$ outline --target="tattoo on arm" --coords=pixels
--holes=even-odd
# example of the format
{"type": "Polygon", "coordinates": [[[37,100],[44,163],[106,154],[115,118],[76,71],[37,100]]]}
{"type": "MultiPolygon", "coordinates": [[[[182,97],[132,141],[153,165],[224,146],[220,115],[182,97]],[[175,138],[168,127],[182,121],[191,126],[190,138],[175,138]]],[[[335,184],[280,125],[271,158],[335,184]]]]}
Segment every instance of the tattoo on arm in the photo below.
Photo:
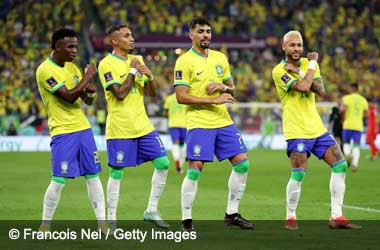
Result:
{"type": "Polygon", "coordinates": [[[319,96],[323,96],[325,94],[325,90],[323,81],[320,79],[316,80],[313,80],[310,90],[319,96]]]}

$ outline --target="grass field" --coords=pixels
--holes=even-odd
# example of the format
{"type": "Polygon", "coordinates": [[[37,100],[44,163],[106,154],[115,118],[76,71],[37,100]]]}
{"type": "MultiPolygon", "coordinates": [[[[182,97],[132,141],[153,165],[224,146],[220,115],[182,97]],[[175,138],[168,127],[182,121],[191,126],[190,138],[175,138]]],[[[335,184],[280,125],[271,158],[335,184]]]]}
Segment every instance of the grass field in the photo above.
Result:
{"type": "MultiPolygon", "coordinates": [[[[1,170],[0,181],[0,220],[40,220],[41,216],[43,196],[50,179],[51,169],[49,152],[34,152],[32,153],[0,153],[1,170]]],[[[264,150],[255,150],[248,152],[251,165],[246,191],[240,206],[240,212],[250,220],[283,220],[285,213],[285,189],[289,176],[289,163],[284,151],[264,150]]],[[[371,161],[365,158],[369,151],[362,151],[362,155],[359,172],[355,173],[348,172],[346,179],[346,193],[344,215],[353,220],[380,220],[380,190],[379,186],[380,166],[380,159],[376,161],[371,161]]],[[[199,181],[198,192],[193,208],[193,219],[198,220],[219,220],[223,218],[226,207],[227,191],[227,183],[230,172],[230,164],[225,161],[218,163],[211,163],[206,165],[199,181]]],[[[299,220],[327,220],[330,214],[329,209],[330,198],[329,187],[330,168],[313,156],[309,163],[309,168],[302,187],[302,192],[297,214],[299,220]]],[[[150,182],[153,169],[151,164],[147,163],[136,168],[127,168],[122,182],[118,213],[118,220],[140,220],[146,207],[150,188],[150,182]]],[[[54,219],[59,220],[90,220],[95,218],[89,202],[84,177],[69,181],[63,191],[54,219]]],[[[172,164],[169,173],[166,188],[160,201],[159,207],[163,218],[170,220],[180,220],[181,216],[180,205],[180,188],[184,176],[176,174],[172,164]]],[[[103,186],[105,191],[108,175],[108,168],[106,162],[106,152],[101,152],[101,158],[103,169],[101,176],[103,186]]]]}

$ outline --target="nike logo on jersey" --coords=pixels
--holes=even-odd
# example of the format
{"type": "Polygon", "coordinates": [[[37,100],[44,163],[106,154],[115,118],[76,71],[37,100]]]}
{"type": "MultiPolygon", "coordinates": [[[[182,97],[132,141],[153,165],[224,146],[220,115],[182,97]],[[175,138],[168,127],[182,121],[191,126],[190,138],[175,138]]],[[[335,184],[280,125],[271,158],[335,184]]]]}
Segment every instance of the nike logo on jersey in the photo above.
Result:
{"type": "Polygon", "coordinates": [[[122,74],[124,75],[120,75],[120,78],[122,78],[127,74],[122,74]]]}
{"type": "Polygon", "coordinates": [[[198,76],[202,74],[204,72],[202,71],[200,72],[196,72],[197,77],[198,76]]]}

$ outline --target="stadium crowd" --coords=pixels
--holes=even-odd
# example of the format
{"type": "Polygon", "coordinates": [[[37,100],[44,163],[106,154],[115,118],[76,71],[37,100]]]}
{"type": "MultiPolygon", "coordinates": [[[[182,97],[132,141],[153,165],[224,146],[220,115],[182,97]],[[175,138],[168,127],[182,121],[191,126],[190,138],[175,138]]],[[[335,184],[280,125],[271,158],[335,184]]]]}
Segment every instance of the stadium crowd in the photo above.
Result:
{"type": "MultiPolygon", "coordinates": [[[[172,83],[174,63],[180,52],[175,48],[165,49],[158,42],[156,48],[138,48],[139,37],[148,34],[161,34],[176,37],[185,37],[188,31],[187,22],[195,15],[208,17],[212,21],[214,37],[248,39],[255,38],[264,40],[265,46],[258,47],[230,48],[228,43],[222,45],[221,50],[228,55],[238,94],[236,99],[240,102],[278,102],[277,93],[271,78],[271,68],[281,60],[281,35],[292,28],[298,30],[304,35],[305,51],[317,51],[321,54],[320,66],[328,94],[324,101],[334,101],[346,90],[348,85],[353,82],[359,83],[361,93],[367,97],[380,99],[380,84],[376,76],[380,73],[380,20],[380,1],[329,0],[311,1],[292,0],[252,1],[204,0],[205,1],[141,0],[138,5],[131,1],[93,0],[61,0],[53,2],[15,0],[17,1],[2,1],[0,18],[0,134],[47,134],[46,115],[37,88],[35,77],[35,71],[40,62],[48,56],[51,32],[66,25],[79,33],[79,59],[77,63],[83,66],[90,61],[98,63],[99,58],[103,57],[106,51],[94,52],[92,45],[84,42],[87,34],[103,34],[109,25],[127,24],[134,33],[137,47],[134,53],[143,54],[146,62],[151,69],[160,88],[160,97],[148,100],[148,111],[150,115],[160,116],[163,112],[163,100],[172,90],[172,83]]],[[[99,83],[97,105],[93,108],[87,108],[86,112],[97,133],[103,133],[106,111],[103,91],[99,83]]],[[[252,110],[248,115],[254,115],[252,110]]]]}

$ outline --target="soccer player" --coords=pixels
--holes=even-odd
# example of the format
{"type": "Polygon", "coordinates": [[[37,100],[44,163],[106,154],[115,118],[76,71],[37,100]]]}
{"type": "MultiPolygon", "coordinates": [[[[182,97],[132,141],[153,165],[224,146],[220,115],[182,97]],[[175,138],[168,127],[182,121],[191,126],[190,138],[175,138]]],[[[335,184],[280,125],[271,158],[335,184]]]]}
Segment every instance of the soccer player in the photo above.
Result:
{"type": "Polygon", "coordinates": [[[111,228],[116,228],[116,213],[119,196],[120,183],[125,167],[134,167],[148,161],[152,161],[154,168],[151,184],[151,189],[148,206],[144,213],[144,220],[153,222],[158,226],[167,229],[170,225],[161,219],[158,209],[158,205],[159,199],[165,187],[169,163],[165,148],[157,132],[151,123],[146,113],[144,103],[144,92],[150,96],[156,96],[156,86],[153,80],[153,75],[140,56],[128,54],[129,51],[134,48],[134,38],[129,28],[125,25],[113,26],[107,31],[108,38],[114,50],[99,62],[99,76],[105,92],[107,104],[108,113],[106,125],[106,134],[108,157],[108,164],[110,168],[110,173],[108,181],[107,190],[108,220],[110,223],[111,228]]]}
{"type": "Polygon", "coordinates": [[[108,229],[105,220],[105,206],[103,189],[98,174],[101,170],[98,154],[93,134],[88,121],[80,107],[82,99],[86,104],[91,105],[96,95],[96,87],[90,82],[96,74],[96,66],[88,64],[83,77],[76,65],[72,62],[76,56],[78,43],[76,33],[72,30],[63,28],[54,32],[52,36],[51,47],[53,51],[47,59],[38,67],[36,75],[39,91],[47,111],[49,130],[51,137],[52,178],[44,197],[41,231],[50,231],[50,223],[57,208],[62,190],[68,179],[83,175],[86,179],[88,192],[96,217],[99,222],[99,227],[103,230],[108,229]]]}
{"type": "Polygon", "coordinates": [[[349,165],[352,166],[352,171],[357,172],[360,155],[360,144],[361,136],[363,129],[363,118],[367,117],[368,104],[367,100],[362,96],[358,92],[358,83],[351,83],[348,88],[349,94],[345,95],[342,100],[341,110],[343,121],[343,129],[342,133],[343,147],[343,151],[345,156],[348,161],[349,165]],[[354,143],[351,146],[351,141],[354,143]]]}
{"type": "Polygon", "coordinates": [[[239,203],[245,190],[249,163],[246,153],[247,149],[238,130],[233,123],[224,104],[234,102],[233,94],[235,90],[233,80],[231,76],[228,61],[225,55],[220,52],[209,49],[211,38],[211,26],[207,19],[197,17],[189,22],[190,32],[189,36],[192,41],[192,48],[177,59],[174,74],[174,82],[178,102],[187,105],[186,123],[188,131],[186,140],[188,169],[182,185],[181,195],[182,217],[182,229],[188,231],[194,230],[192,220],[192,206],[196,195],[199,178],[205,162],[212,162],[215,154],[219,161],[227,159],[232,163],[232,170],[228,184],[229,192],[227,210],[224,219],[225,225],[235,225],[247,229],[252,229],[256,226],[243,218],[238,212],[239,203]]]}
{"type": "Polygon", "coordinates": [[[347,163],[343,156],[339,147],[336,142],[324,126],[316,108],[315,101],[315,94],[320,95],[324,95],[324,87],[318,64],[318,53],[314,52],[307,53],[307,58],[302,57],[303,51],[303,40],[301,34],[297,31],[290,31],[284,35],[283,40],[282,48],[285,53],[285,59],[275,66],[272,72],[273,79],[282,104],[283,114],[283,129],[285,138],[287,141],[287,154],[290,159],[291,169],[291,176],[286,188],[286,220],[284,225],[286,229],[298,229],[298,225],[296,219],[296,210],[300,196],[301,190],[301,185],[307,170],[308,164],[308,158],[311,153],[324,160],[331,168],[330,188],[331,196],[331,216],[329,222],[329,227],[333,229],[344,228],[359,229],[361,226],[351,223],[343,216],[342,211],[343,201],[345,190],[345,179],[347,163]]]}
{"type": "Polygon", "coordinates": [[[373,98],[374,99],[369,99],[369,104],[368,117],[367,124],[366,141],[369,146],[370,146],[371,152],[371,160],[375,160],[378,151],[375,143],[378,131],[376,130],[378,129],[377,124],[378,115],[377,112],[377,104],[375,99],[373,98]]]}
{"type": "Polygon", "coordinates": [[[176,169],[177,173],[182,173],[182,167],[185,161],[186,157],[185,144],[186,132],[186,106],[178,103],[176,98],[176,94],[174,93],[167,97],[164,104],[164,108],[166,109],[165,113],[168,117],[168,123],[169,131],[173,145],[172,152],[174,160],[176,165],[176,169]]]}

